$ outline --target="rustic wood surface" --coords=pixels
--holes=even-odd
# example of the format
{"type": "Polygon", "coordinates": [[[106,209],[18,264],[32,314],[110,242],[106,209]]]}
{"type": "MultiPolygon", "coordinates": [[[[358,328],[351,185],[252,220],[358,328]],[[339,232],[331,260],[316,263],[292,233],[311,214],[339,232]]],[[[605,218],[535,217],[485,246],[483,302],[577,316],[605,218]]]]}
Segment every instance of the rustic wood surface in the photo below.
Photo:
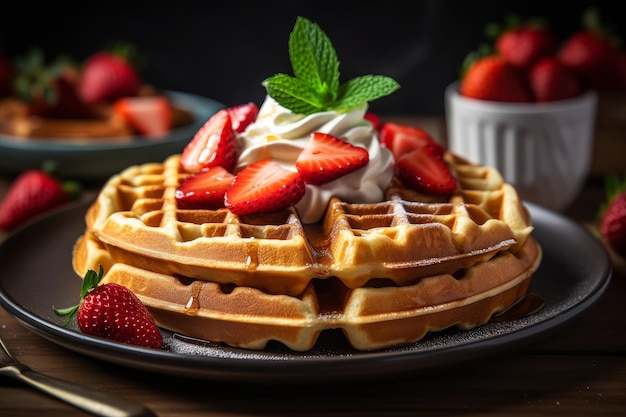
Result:
{"type": "MultiPolygon", "coordinates": [[[[555,334],[512,352],[392,381],[333,385],[309,387],[284,387],[229,383],[173,377],[129,368],[90,358],[56,345],[26,329],[7,312],[0,308],[0,336],[13,354],[21,361],[33,369],[55,377],[79,383],[144,404],[161,417],[213,416],[218,417],[264,416],[474,416],[616,416],[626,414],[626,277],[618,261],[608,290],[598,303],[579,319],[555,334]]],[[[15,417],[35,416],[58,417],[86,416],[87,414],[7,378],[0,380],[0,416],[15,417]]],[[[577,200],[564,214],[586,227],[592,222],[598,207],[604,196],[601,181],[590,179],[577,200]]],[[[9,178],[1,178],[0,183],[0,197],[5,193],[9,178]]],[[[432,133],[439,136],[441,125],[432,124],[432,133]]]]}

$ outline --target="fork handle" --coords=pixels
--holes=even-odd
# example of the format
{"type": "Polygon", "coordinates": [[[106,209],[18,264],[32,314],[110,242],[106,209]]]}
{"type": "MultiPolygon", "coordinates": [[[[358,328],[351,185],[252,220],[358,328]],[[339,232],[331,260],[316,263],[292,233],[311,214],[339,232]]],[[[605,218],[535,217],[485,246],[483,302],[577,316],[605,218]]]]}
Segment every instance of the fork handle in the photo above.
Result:
{"type": "Polygon", "coordinates": [[[20,371],[13,374],[16,378],[29,385],[49,395],[85,411],[97,416],[108,417],[156,417],[156,414],[143,405],[88,388],[59,379],[42,374],[25,367],[21,367],[20,371]]]}

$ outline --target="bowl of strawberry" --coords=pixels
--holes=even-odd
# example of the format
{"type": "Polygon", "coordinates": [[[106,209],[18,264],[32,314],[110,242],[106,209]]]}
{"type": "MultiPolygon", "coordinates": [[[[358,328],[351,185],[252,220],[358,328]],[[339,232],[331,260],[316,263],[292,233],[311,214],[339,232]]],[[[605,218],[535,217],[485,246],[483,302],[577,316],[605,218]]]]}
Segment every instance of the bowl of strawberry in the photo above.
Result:
{"type": "Polygon", "coordinates": [[[476,162],[496,167],[506,180],[515,186],[523,199],[556,211],[563,211],[573,202],[589,175],[594,149],[596,120],[599,95],[607,91],[626,92],[626,65],[622,49],[603,32],[594,11],[587,11],[588,26],[560,41],[543,21],[514,19],[492,31],[488,42],[469,54],[463,64],[459,79],[447,87],[444,94],[449,149],[476,162]]]}

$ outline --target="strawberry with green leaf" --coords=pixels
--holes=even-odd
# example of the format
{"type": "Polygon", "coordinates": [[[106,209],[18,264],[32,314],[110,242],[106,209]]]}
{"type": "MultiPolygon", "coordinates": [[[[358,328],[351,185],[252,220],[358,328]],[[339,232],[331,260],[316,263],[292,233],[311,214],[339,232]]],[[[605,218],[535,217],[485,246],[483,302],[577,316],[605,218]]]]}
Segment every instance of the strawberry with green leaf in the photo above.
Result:
{"type": "Polygon", "coordinates": [[[103,269],[100,265],[98,273],[92,270],[88,270],[83,279],[80,302],[76,305],[68,308],[54,309],[57,315],[66,319],[65,326],[76,315],[78,326],[83,333],[127,344],[151,348],[160,348],[163,343],[161,334],[148,310],[138,297],[128,288],[113,282],[100,284],[103,274],[103,269]]]}
{"type": "Polygon", "coordinates": [[[318,25],[303,17],[298,17],[296,23],[289,40],[289,53],[294,76],[281,73],[266,79],[263,84],[269,95],[281,105],[298,114],[308,115],[323,111],[344,111],[390,94],[399,88],[399,84],[391,78],[379,75],[364,75],[340,84],[339,62],[334,48],[330,40],[318,25]]]}

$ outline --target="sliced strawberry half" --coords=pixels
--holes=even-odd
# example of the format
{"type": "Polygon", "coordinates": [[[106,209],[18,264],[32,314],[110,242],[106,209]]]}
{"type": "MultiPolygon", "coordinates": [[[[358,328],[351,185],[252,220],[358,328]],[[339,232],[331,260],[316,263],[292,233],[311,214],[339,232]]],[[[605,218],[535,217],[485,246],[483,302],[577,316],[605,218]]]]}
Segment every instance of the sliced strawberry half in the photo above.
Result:
{"type": "Polygon", "coordinates": [[[181,165],[185,171],[192,173],[200,171],[201,169],[213,166],[221,166],[227,170],[232,172],[237,160],[239,152],[239,147],[236,135],[233,129],[230,116],[228,111],[224,109],[219,111],[206,121],[204,125],[198,130],[192,139],[186,146],[183,151],[181,157],[181,165]]]}
{"type": "Polygon", "coordinates": [[[138,133],[150,137],[161,137],[171,130],[172,124],[172,111],[168,98],[161,96],[145,96],[143,97],[127,97],[116,100],[113,107],[113,111],[117,114],[134,130],[138,133]]]}
{"type": "Polygon", "coordinates": [[[242,133],[256,118],[258,114],[258,108],[256,104],[252,102],[248,102],[250,103],[243,104],[228,108],[227,110],[230,116],[232,125],[234,131],[238,133],[242,133]]]}
{"type": "Polygon", "coordinates": [[[295,204],[305,195],[305,185],[300,173],[285,169],[276,162],[271,160],[260,160],[249,165],[237,174],[230,188],[226,192],[224,205],[237,215],[278,211],[295,204]]]}
{"type": "Polygon", "coordinates": [[[380,136],[380,140],[381,144],[392,152],[396,161],[409,152],[427,145],[432,145],[437,152],[441,155],[445,152],[445,148],[434,140],[434,139],[428,132],[416,127],[388,122],[381,127],[380,136]]]}
{"type": "Polygon", "coordinates": [[[175,197],[179,208],[184,209],[191,209],[195,208],[208,209],[215,209],[224,207],[224,197],[226,192],[233,182],[234,175],[229,172],[221,166],[216,166],[207,168],[189,176],[180,184],[175,193],[175,197]]]}
{"type": "Polygon", "coordinates": [[[415,150],[414,150],[400,157],[396,162],[396,174],[405,187],[419,191],[434,194],[446,194],[450,193],[456,189],[456,180],[452,174],[442,156],[435,146],[427,145],[415,150]]]}
{"type": "Polygon", "coordinates": [[[317,185],[326,183],[359,169],[368,164],[369,160],[369,155],[366,149],[352,144],[328,134],[316,132],[311,134],[310,138],[303,150],[298,157],[295,163],[296,168],[302,175],[305,182],[309,184],[317,185]]]}

